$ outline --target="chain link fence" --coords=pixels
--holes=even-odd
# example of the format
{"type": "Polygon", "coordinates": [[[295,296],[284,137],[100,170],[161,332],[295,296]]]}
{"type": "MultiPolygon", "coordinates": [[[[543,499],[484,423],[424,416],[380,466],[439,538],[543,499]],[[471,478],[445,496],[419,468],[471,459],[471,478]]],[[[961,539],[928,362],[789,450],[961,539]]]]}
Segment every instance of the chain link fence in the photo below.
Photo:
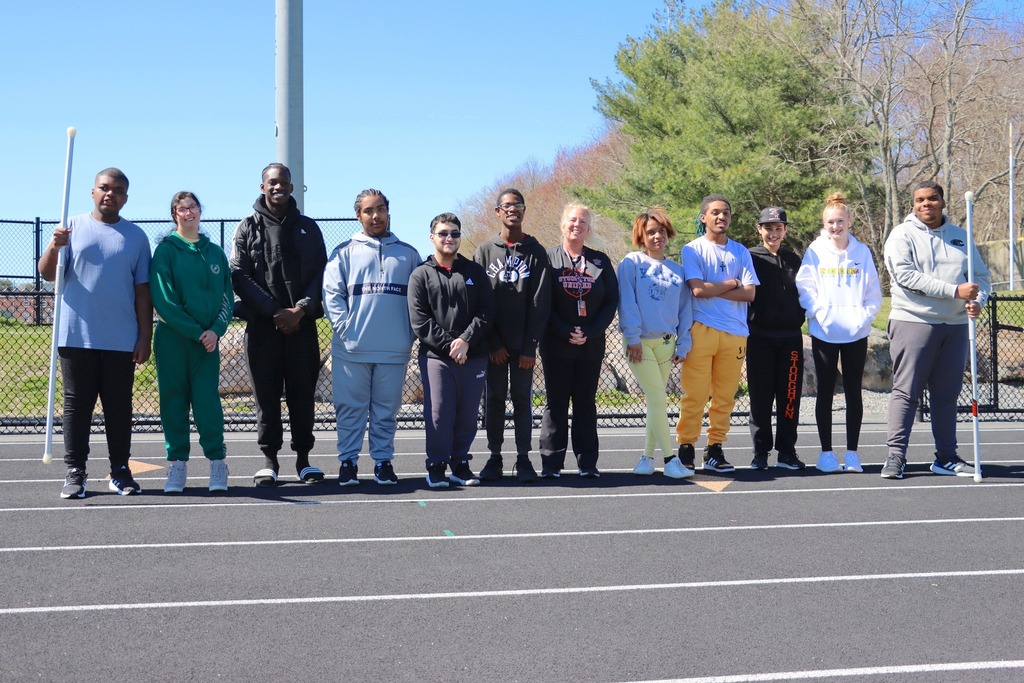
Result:
{"type": "MultiPolygon", "coordinates": [[[[993,294],[977,321],[976,338],[978,377],[978,408],[980,420],[1018,420],[1024,417],[1024,295],[993,294]]],[[[972,386],[969,361],[964,374],[964,382],[958,402],[958,420],[972,421],[972,386]]],[[[921,416],[930,415],[927,390],[921,406],[921,416]]]]}
{"type": "MultiPolygon", "coordinates": [[[[39,279],[34,266],[49,238],[56,221],[0,219],[0,230],[6,239],[0,258],[0,434],[41,432],[45,429],[53,300],[52,285],[39,279]]],[[[979,412],[982,419],[1021,419],[1024,415],[1024,295],[992,295],[977,325],[979,412]]],[[[645,426],[645,406],[643,394],[629,369],[613,323],[597,396],[599,419],[601,426],[645,426]]],[[[221,391],[228,431],[252,431],[255,426],[255,407],[245,363],[243,344],[244,323],[234,320],[221,342],[221,391]]],[[[155,367],[151,361],[136,370],[134,425],[139,432],[160,430],[155,367]]],[[[326,319],[318,321],[322,368],[316,390],[318,428],[333,428],[335,419],[332,399],[330,344],[331,331],[326,319]]],[[[422,390],[414,347],[407,370],[403,403],[398,419],[401,427],[422,429],[422,390]]],[[[355,219],[317,219],[329,249],[352,236],[358,227],[355,219]]],[[[230,242],[238,219],[204,220],[203,230],[229,252],[230,242]]],[[[732,419],[733,425],[746,424],[749,406],[744,375],[732,419]]],[[[173,228],[168,220],[136,220],[154,242],[173,228]]],[[[534,416],[538,424],[545,399],[542,365],[539,360],[535,375],[534,416]]],[[[961,420],[971,420],[972,391],[968,366],[959,403],[961,420]]],[[[679,370],[675,368],[669,382],[669,406],[677,408],[680,395],[679,370]]],[[[927,391],[921,406],[922,417],[928,414],[927,391]]],[[[61,405],[58,398],[55,419],[59,430],[61,405]]],[[[98,412],[94,429],[102,432],[102,419],[98,412]]],[[[58,372],[57,397],[63,394],[58,372]]],[[[507,424],[511,427],[511,405],[507,424]]]]}

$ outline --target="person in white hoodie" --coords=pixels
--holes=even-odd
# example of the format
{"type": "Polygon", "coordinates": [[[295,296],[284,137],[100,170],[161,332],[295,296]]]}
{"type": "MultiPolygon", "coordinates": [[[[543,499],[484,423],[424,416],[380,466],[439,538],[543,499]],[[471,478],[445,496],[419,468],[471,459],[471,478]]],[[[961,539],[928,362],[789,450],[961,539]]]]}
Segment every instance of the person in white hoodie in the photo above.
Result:
{"type": "Polygon", "coordinates": [[[957,401],[963,385],[965,365],[969,348],[968,319],[978,317],[990,293],[990,274],[976,247],[968,243],[965,229],[950,223],[943,211],[945,204],[942,187],[930,180],[919,184],[913,194],[913,213],[891,231],[884,248],[885,265],[891,276],[891,309],[888,329],[893,367],[893,387],[890,397],[887,445],[888,455],[881,472],[881,478],[902,480],[906,463],[906,453],[918,403],[924,389],[929,388],[931,424],[935,445],[935,459],[930,468],[933,473],[943,475],[974,476],[974,469],[957,455],[956,422],[957,401]],[[968,249],[973,253],[975,282],[968,281],[968,249]]]}
{"type": "Polygon", "coordinates": [[[834,193],[827,198],[823,214],[823,228],[820,235],[807,249],[796,279],[801,304],[807,313],[812,344],[812,355],[818,380],[815,415],[821,450],[815,468],[824,472],[852,471],[864,472],[857,449],[863,416],[862,381],[871,324],[881,305],[882,299],[879,277],[870,249],[850,234],[851,214],[843,193],[834,193]],[[832,408],[840,358],[846,406],[846,449],[843,466],[839,462],[832,441],[832,408]]]}

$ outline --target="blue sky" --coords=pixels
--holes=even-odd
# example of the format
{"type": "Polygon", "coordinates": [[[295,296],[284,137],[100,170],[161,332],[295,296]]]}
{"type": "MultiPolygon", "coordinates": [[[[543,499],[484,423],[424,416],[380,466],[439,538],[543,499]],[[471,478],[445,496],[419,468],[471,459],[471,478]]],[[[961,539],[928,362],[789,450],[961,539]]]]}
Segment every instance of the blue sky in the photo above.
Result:
{"type": "MultiPolygon", "coordinates": [[[[308,0],[304,4],[306,213],[313,216],[351,217],[353,197],[366,186],[380,188],[391,199],[393,231],[425,252],[429,220],[531,158],[548,164],[560,147],[574,146],[599,136],[604,126],[589,79],[615,77],[614,55],[620,42],[643,33],[662,4],[660,0],[617,0],[596,5],[575,0],[492,3],[463,1],[366,3],[308,0]]],[[[92,209],[89,193],[95,172],[107,166],[120,166],[131,179],[126,218],[164,218],[171,195],[182,188],[195,191],[203,202],[207,219],[247,215],[259,192],[260,170],[275,158],[274,115],[274,1],[184,0],[174,3],[110,0],[101,4],[42,0],[5,6],[5,35],[0,50],[5,68],[0,157],[15,174],[17,189],[0,213],[0,218],[59,218],[67,126],[77,126],[70,209],[72,214],[92,209]]],[[[0,248],[0,273],[9,273],[12,267],[0,248]]]]}

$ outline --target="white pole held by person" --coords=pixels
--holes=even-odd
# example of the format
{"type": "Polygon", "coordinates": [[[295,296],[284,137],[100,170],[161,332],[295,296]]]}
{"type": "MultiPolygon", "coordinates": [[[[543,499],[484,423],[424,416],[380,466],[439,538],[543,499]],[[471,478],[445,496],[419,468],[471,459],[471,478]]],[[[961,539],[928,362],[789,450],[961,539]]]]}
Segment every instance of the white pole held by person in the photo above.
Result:
{"type": "MultiPolygon", "coordinates": [[[[973,442],[974,450],[974,481],[979,483],[982,479],[982,474],[980,456],[980,443],[978,401],[976,324],[976,319],[968,315],[972,392],[973,442]]],[[[973,216],[974,192],[968,191],[964,196],[966,207],[967,252],[968,262],[968,281],[974,283],[974,257],[973,216]]]]}
{"type": "MultiPolygon", "coordinates": [[[[52,337],[51,345],[49,384],[48,388],[47,405],[46,434],[42,462],[49,465],[52,461],[52,448],[54,421],[54,404],[56,380],[56,368],[58,352],[58,338],[65,263],[65,250],[62,246],[58,251],[58,256],[54,292],[52,337]]],[[[75,127],[70,127],[66,130],[68,138],[60,226],[66,227],[68,218],[70,189],[74,140],[77,131],[75,127]]]]}

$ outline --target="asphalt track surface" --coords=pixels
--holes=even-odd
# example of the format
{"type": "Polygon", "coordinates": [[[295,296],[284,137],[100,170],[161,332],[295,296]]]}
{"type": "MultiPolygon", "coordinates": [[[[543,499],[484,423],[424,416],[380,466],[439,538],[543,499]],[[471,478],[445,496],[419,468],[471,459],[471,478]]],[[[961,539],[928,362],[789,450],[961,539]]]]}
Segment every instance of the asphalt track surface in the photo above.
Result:
{"type": "MultiPolygon", "coordinates": [[[[193,458],[185,494],[163,495],[164,465],[161,435],[136,435],[132,464],[145,493],[122,498],[107,490],[103,435],[94,435],[88,497],[61,501],[62,464],[41,465],[42,436],[0,438],[0,681],[112,680],[225,681],[775,681],[806,680],[947,682],[1024,680],[1024,424],[982,424],[984,481],[930,474],[929,425],[917,425],[905,480],[880,479],[885,427],[876,417],[862,431],[863,474],[750,470],[747,428],[733,427],[725,455],[740,467],[734,475],[702,474],[686,482],[631,474],[644,437],[640,429],[602,429],[601,479],[587,481],[568,471],[558,480],[522,485],[509,478],[492,485],[431,491],[424,484],[422,431],[398,432],[397,486],[376,486],[363,455],[360,487],[339,488],[332,433],[319,434],[313,461],[330,475],[321,485],[301,485],[284,456],[282,483],[275,489],[253,489],[250,478],[260,464],[251,434],[229,434],[230,492],[207,493],[205,459],[193,458]]],[[[817,450],[812,424],[801,427],[801,455],[812,462],[817,450]]],[[[972,459],[970,424],[960,428],[961,454],[972,459]]]]}

